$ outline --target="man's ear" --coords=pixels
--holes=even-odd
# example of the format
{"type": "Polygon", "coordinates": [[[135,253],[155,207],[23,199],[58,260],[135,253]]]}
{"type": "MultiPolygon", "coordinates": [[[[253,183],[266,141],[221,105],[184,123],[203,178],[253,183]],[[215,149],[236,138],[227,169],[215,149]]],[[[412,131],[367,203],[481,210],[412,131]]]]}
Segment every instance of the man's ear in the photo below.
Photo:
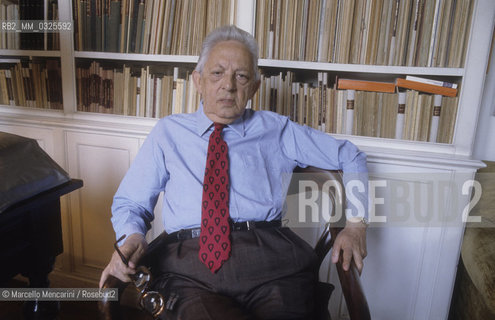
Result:
{"type": "Polygon", "coordinates": [[[252,98],[258,89],[259,89],[261,81],[259,80],[257,80],[253,85],[251,94],[251,98],[252,98]]]}
{"type": "Polygon", "coordinates": [[[192,74],[192,77],[196,91],[201,94],[202,94],[201,85],[201,75],[198,71],[194,70],[192,74]]]}

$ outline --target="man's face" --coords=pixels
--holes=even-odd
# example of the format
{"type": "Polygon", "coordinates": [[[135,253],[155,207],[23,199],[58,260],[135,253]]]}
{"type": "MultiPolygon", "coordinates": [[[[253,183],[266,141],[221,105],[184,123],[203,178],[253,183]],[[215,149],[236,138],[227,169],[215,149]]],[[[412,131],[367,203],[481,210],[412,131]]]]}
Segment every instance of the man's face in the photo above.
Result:
{"type": "Polygon", "coordinates": [[[237,41],[224,41],[216,44],[211,50],[208,58],[201,74],[195,70],[193,73],[193,79],[197,89],[202,96],[204,111],[208,118],[214,122],[228,124],[233,122],[242,115],[247,103],[258,89],[259,81],[255,81],[253,71],[252,59],[250,54],[244,45],[237,41]]]}

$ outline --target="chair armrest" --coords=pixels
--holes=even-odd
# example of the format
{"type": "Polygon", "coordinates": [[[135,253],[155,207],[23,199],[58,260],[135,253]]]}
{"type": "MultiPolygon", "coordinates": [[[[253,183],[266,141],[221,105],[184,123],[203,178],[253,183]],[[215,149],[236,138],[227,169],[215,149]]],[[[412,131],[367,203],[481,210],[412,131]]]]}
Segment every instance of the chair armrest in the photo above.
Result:
{"type": "Polygon", "coordinates": [[[114,288],[118,289],[118,301],[111,301],[105,298],[104,298],[98,302],[98,307],[100,315],[100,320],[109,320],[122,319],[121,307],[120,302],[124,289],[125,290],[129,283],[126,283],[115,277],[110,274],[102,286],[103,289],[114,288]]]}
{"type": "MultiPolygon", "coordinates": [[[[343,266],[343,258],[341,253],[336,266],[338,275],[351,320],[364,320],[371,319],[369,308],[361,283],[359,273],[353,259],[349,271],[344,271],[343,266]]],[[[345,215],[342,215],[340,220],[331,224],[327,224],[315,247],[315,252],[318,258],[318,268],[332,247],[339,232],[343,230],[346,223],[345,215]]],[[[298,169],[297,172],[307,174],[306,179],[311,179],[317,183],[320,188],[329,180],[336,180],[342,187],[343,183],[342,172],[338,171],[329,171],[311,167],[303,169],[298,169]]],[[[333,205],[341,205],[345,204],[345,190],[333,190],[329,196],[333,205]]]]}
{"type": "Polygon", "coordinates": [[[371,319],[368,303],[363,291],[358,270],[354,262],[352,260],[349,270],[345,271],[342,266],[343,260],[342,255],[340,255],[339,260],[336,267],[343,293],[351,320],[366,320],[371,319]]]}

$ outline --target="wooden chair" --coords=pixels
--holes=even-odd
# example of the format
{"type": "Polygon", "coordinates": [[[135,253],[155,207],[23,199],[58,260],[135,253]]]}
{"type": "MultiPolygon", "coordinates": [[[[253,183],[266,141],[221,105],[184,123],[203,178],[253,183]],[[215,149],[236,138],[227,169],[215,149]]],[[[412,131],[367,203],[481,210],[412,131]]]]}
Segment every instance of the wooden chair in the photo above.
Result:
{"type": "MultiPolygon", "coordinates": [[[[371,319],[368,304],[362,288],[358,271],[354,263],[351,263],[351,267],[348,271],[344,271],[342,264],[342,254],[336,266],[338,277],[340,282],[351,320],[362,320],[371,319]]],[[[336,180],[342,187],[342,174],[338,171],[328,171],[310,167],[304,169],[298,168],[295,173],[291,182],[291,186],[296,185],[300,179],[315,181],[320,189],[327,180],[336,180]]],[[[333,245],[335,239],[344,226],[345,216],[342,220],[336,223],[326,224],[324,229],[320,237],[315,246],[315,252],[318,257],[318,269],[333,245]]],[[[317,287],[316,296],[315,320],[319,319],[324,320],[330,319],[330,315],[328,309],[328,302],[334,286],[328,283],[319,282],[317,287]]],[[[120,303],[116,301],[108,301],[104,300],[99,303],[100,317],[105,320],[116,319],[125,319],[120,303]]],[[[153,251],[159,246],[163,245],[167,235],[164,233],[150,243],[146,252],[140,262],[142,265],[149,266],[153,263],[153,251]]],[[[110,276],[104,284],[103,288],[119,288],[119,301],[127,284],[114,277],[110,276]]],[[[331,188],[329,196],[334,208],[342,203],[345,203],[345,196],[342,189],[337,189],[331,188]]],[[[152,316],[143,311],[141,319],[152,319],[152,316]]],[[[289,188],[289,195],[292,190],[297,190],[297,188],[289,188]]]]}

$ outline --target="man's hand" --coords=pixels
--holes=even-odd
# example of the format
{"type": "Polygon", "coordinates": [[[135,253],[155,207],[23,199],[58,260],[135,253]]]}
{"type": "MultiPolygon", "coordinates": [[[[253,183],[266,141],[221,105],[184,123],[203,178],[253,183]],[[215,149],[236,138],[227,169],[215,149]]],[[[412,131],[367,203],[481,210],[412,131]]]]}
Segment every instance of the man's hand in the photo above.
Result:
{"type": "Polygon", "coordinates": [[[347,221],[346,226],[338,235],[334,243],[332,250],[332,263],[338,263],[340,252],[343,251],[343,269],[348,272],[352,260],[353,259],[360,274],[363,268],[363,259],[367,256],[366,243],[366,225],[361,222],[353,222],[347,221]]]}
{"type": "Polygon", "coordinates": [[[102,273],[99,284],[100,289],[102,287],[109,275],[111,275],[125,282],[131,282],[130,274],[131,275],[136,273],[136,264],[144,253],[147,247],[147,243],[143,236],[138,233],[134,233],[127,237],[127,238],[123,245],[119,247],[120,250],[130,263],[127,267],[115,250],[113,254],[111,260],[102,273]]]}

